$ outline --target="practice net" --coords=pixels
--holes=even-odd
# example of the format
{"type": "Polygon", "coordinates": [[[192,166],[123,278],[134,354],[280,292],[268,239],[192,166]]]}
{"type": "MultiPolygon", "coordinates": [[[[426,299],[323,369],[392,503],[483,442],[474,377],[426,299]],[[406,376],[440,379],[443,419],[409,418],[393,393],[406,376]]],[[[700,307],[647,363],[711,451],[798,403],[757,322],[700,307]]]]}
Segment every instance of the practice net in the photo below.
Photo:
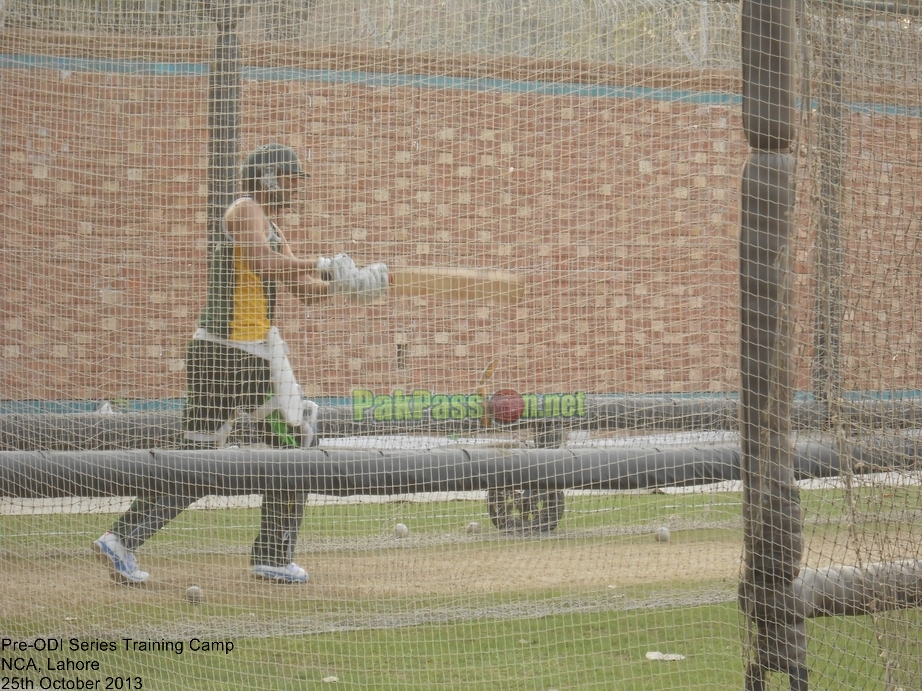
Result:
{"type": "MultiPolygon", "coordinates": [[[[749,631],[737,600],[743,541],[738,412],[740,379],[740,170],[750,150],[741,127],[740,7],[696,0],[377,1],[6,0],[0,4],[0,248],[0,377],[0,676],[4,688],[714,689],[743,687],[749,631]],[[310,177],[292,206],[273,215],[298,257],[347,253],[360,267],[384,261],[395,279],[421,269],[442,276],[361,305],[341,296],[309,305],[280,290],[274,314],[303,396],[317,404],[312,436],[300,426],[294,450],[273,449],[258,410],[240,409],[212,448],[191,448],[183,429],[188,343],[196,331],[225,207],[239,196],[238,167],[253,148],[271,141],[292,146],[310,177]],[[134,551],[146,583],[119,585],[92,546],[136,497],[166,492],[195,502],[134,551]],[[265,490],[303,493],[304,517],[292,559],[311,574],[307,584],[281,584],[252,577],[250,555],[265,490]],[[477,270],[465,279],[436,273],[448,269],[477,270]]],[[[919,357],[922,65],[918,3],[800,2],[796,35],[797,164],[793,244],[792,448],[803,518],[803,568],[794,588],[807,620],[811,688],[912,689],[922,686],[919,602],[922,585],[917,431],[922,428],[919,357]]]]}

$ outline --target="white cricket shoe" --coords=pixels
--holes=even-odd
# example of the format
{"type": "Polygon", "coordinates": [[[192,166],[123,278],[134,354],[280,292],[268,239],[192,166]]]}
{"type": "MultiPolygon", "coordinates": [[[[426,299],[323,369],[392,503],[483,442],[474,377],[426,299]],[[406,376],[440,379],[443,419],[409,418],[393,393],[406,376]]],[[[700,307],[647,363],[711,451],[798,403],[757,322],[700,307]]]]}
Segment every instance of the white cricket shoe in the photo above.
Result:
{"type": "Polygon", "coordinates": [[[126,584],[138,584],[145,583],[149,578],[149,573],[141,570],[134,555],[124,545],[119,537],[111,532],[106,532],[93,543],[94,550],[101,559],[108,561],[112,569],[112,576],[116,581],[126,584]]]}
{"type": "Polygon", "coordinates": [[[293,562],[283,567],[276,567],[265,565],[257,565],[252,568],[252,575],[257,578],[287,583],[304,583],[308,581],[309,577],[308,572],[293,562]]]}

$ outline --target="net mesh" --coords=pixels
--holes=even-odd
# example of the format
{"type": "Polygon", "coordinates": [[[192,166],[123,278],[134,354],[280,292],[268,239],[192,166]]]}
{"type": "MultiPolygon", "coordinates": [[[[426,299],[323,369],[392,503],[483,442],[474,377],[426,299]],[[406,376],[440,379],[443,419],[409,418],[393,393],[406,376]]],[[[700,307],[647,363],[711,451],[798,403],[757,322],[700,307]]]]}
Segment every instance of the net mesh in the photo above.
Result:
{"type": "MultiPolygon", "coordinates": [[[[750,151],[741,126],[740,8],[718,2],[429,2],[121,2],[7,0],[0,5],[0,216],[1,465],[7,469],[39,456],[69,468],[128,466],[127,474],[168,476],[156,460],[189,445],[182,428],[190,341],[205,301],[216,197],[229,172],[214,168],[215,152],[231,152],[235,162],[266,141],[290,144],[311,176],[292,206],[273,215],[298,258],[348,253],[359,267],[385,261],[390,270],[468,268],[508,272],[526,285],[522,300],[394,294],[365,305],[340,296],[309,305],[281,290],[274,314],[303,394],[319,405],[317,436],[336,492],[309,492],[293,559],[310,573],[309,583],[288,586],[253,578],[249,556],[261,522],[261,497],[242,489],[203,496],[133,551],[149,580],[138,588],[116,584],[91,550],[135,496],[69,488],[38,499],[9,484],[0,495],[0,674],[11,688],[79,688],[78,680],[98,679],[105,688],[314,688],[324,683],[362,688],[712,689],[743,686],[745,625],[736,598],[744,540],[738,450],[740,169],[750,151]],[[453,467],[459,480],[412,491],[388,480],[391,462],[453,467]],[[231,35],[222,66],[239,64],[239,96],[215,90],[217,44],[231,35]],[[229,113],[237,111],[239,140],[215,140],[229,113]],[[504,471],[526,458],[542,481],[504,471]],[[419,419],[400,401],[415,394],[428,405],[419,419]]],[[[805,3],[797,8],[797,182],[793,245],[793,437],[804,519],[803,567],[830,577],[812,592],[808,663],[814,688],[911,689],[920,685],[917,609],[920,499],[915,457],[920,385],[915,313],[919,280],[920,44],[917,4],[805,3]],[[823,586],[833,609],[855,611],[821,618],[823,586]],[[874,564],[902,565],[899,577],[880,576],[874,564]]],[[[234,454],[266,451],[265,428],[247,408],[210,458],[230,486],[242,471],[234,454]]]]}

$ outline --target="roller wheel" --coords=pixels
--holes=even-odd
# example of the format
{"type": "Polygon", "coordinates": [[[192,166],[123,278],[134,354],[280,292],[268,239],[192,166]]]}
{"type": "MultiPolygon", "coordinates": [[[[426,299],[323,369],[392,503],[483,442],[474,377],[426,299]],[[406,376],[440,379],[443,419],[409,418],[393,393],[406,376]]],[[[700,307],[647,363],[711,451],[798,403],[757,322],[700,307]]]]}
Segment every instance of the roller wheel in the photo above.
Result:
{"type": "Polygon", "coordinates": [[[564,492],[541,490],[501,488],[490,488],[488,492],[488,509],[491,521],[500,530],[514,532],[552,531],[556,528],[564,508],[564,492]]]}

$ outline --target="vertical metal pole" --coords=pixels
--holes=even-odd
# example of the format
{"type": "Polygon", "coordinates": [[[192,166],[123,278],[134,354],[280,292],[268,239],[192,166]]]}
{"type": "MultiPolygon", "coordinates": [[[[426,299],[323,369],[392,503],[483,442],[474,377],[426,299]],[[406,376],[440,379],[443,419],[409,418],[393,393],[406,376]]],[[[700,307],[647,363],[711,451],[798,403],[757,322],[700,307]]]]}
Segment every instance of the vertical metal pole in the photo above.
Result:
{"type": "Polygon", "coordinates": [[[838,400],[841,387],[840,338],[842,318],[842,285],[843,243],[841,195],[845,155],[845,142],[842,87],[838,53],[834,45],[835,35],[830,17],[824,17],[823,36],[813,36],[819,48],[820,67],[816,79],[819,83],[819,105],[816,118],[818,138],[813,157],[817,162],[819,216],[817,220],[817,255],[815,269],[815,304],[814,353],[812,373],[812,387],[815,400],[823,404],[828,416],[833,414],[832,408],[838,400]]]}
{"type": "Polygon", "coordinates": [[[740,422],[745,562],[739,590],[739,605],[748,618],[751,633],[745,687],[747,691],[764,691],[766,672],[786,672],[792,691],[807,691],[806,632],[803,607],[793,591],[793,581],[799,572],[802,555],[801,517],[798,490],[794,480],[791,438],[792,270],[791,231],[795,192],[795,162],[790,150],[795,134],[793,71],[794,0],[742,0],[741,33],[742,53],[743,127],[752,150],[744,167],[741,182],[740,285],[741,345],[740,422]]]}
{"type": "Polygon", "coordinates": [[[208,186],[207,193],[208,251],[209,261],[216,243],[221,233],[221,225],[224,212],[239,192],[238,175],[238,146],[240,126],[240,100],[241,80],[239,58],[239,44],[235,26],[248,9],[246,4],[238,4],[232,0],[220,0],[211,6],[212,16],[218,27],[218,35],[209,72],[208,116],[209,138],[208,186]]]}

